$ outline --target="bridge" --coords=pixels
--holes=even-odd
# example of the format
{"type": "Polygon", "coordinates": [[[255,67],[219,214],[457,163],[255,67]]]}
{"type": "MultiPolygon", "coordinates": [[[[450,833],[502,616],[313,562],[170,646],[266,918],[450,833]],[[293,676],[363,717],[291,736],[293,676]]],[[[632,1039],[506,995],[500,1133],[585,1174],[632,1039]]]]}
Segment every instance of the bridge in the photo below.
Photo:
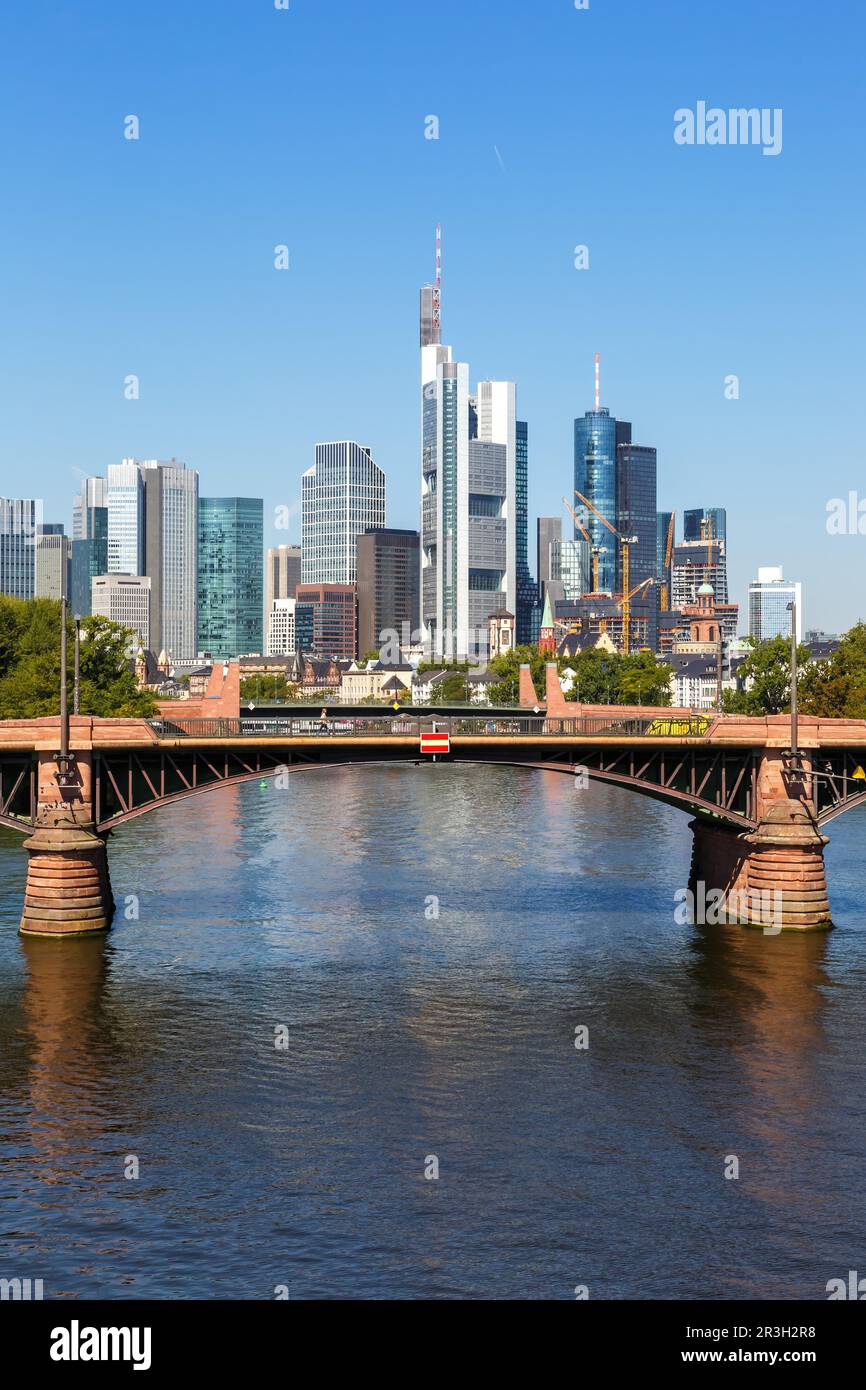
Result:
{"type": "Polygon", "coordinates": [[[0,823],[25,833],[29,860],[21,931],[36,936],[67,937],[107,930],[114,915],[106,845],[112,829],[143,814],[227,784],[361,763],[440,761],[508,764],[605,782],[666,802],[692,815],[692,881],[721,894],[729,918],[767,927],[767,901],[772,901],[773,927],[803,930],[832,926],[824,866],[825,825],[841,812],[866,801],[866,721],[800,718],[795,751],[788,715],[755,719],[571,704],[567,716],[527,712],[438,716],[428,710],[343,716],[333,707],[327,719],[269,713],[259,718],[69,719],[66,735],[60,718],[0,721],[0,823]],[[449,735],[445,754],[423,754],[420,739],[434,724],[449,735]]]}

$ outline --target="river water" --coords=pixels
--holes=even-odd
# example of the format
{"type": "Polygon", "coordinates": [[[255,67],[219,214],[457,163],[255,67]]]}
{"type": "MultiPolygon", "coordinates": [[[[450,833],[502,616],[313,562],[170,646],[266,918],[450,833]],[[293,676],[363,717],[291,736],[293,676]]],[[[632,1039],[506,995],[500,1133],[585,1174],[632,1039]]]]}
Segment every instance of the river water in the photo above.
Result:
{"type": "Polygon", "coordinates": [[[26,858],[17,834],[0,829],[0,1276],[43,1279],[45,1297],[274,1298],[466,1298],[571,1299],[580,1285],[594,1298],[826,1298],[826,1281],[866,1267],[866,928],[863,887],[866,811],[853,811],[832,824],[827,860],[836,931],[800,937],[676,923],[673,894],[687,883],[691,839],[685,814],[623,790],[526,769],[411,764],[294,773],[287,789],[255,782],[176,803],[118,829],[108,851],[119,914],[107,939],[48,944],[17,937],[26,858]]]}

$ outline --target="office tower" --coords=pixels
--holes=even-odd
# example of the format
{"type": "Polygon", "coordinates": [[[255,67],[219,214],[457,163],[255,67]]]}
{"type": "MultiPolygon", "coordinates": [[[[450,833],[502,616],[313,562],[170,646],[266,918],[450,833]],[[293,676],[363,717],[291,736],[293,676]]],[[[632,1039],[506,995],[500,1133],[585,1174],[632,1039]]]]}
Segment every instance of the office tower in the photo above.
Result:
{"type": "Polygon", "coordinates": [[[591,548],[583,538],[575,539],[567,538],[551,542],[550,578],[546,582],[545,593],[550,595],[552,602],[561,601],[574,602],[590,591],[592,586],[591,548]]]}
{"type": "Polygon", "coordinates": [[[265,567],[265,612],[269,613],[275,600],[287,598],[294,599],[297,586],[301,581],[301,545],[282,544],[267,549],[265,567]]]}
{"type": "Polygon", "coordinates": [[[513,382],[481,381],[474,396],[470,396],[468,364],[452,360],[451,348],[440,344],[438,312],[427,314],[428,305],[438,305],[439,279],[437,258],[437,286],[425,286],[421,295],[421,636],[433,657],[461,659],[486,653],[489,637],[488,616],[503,609],[516,613],[518,557],[517,534],[517,453],[516,390],[513,382]]]}
{"type": "Polygon", "coordinates": [[[385,473],[373,460],[370,449],[353,441],[316,444],[314,465],[302,475],[302,527],[301,578],[303,584],[354,584],[356,577],[356,543],[358,535],[368,529],[385,525],[385,473]]]}
{"type": "Polygon", "coordinates": [[[73,524],[72,541],[82,540],[91,538],[94,524],[93,512],[107,507],[107,479],[94,475],[83,479],[80,491],[73,500],[73,524]]]}
{"type": "Polygon", "coordinates": [[[198,472],[173,459],[141,461],[139,467],[144,487],[144,563],[142,571],[151,579],[150,631],[151,647],[156,652],[165,651],[172,662],[194,660],[199,650],[197,635],[198,619],[198,472]]]}
{"type": "MultiPolygon", "coordinates": [[[[295,621],[296,599],[288,597],[273,599],[268,616],[266,647],[266,656],[293,655],[296,651],[296,625],[295,621]]],[[[312,609],[309,614],[312,618],[312,609]]]]}
{"type": "Polygon", "coordinates": [[[108,573],[141,574],[144,570],[144,541],[145,535],[144,484],[140,467],[134,459],[125,459],[121,463],[108,465],[106,485],[106,503],[108,515],[108,573]]]}
{"type": "Polygon", "coordinates": [[[707,508],[703,509],[686,509],[684,515],[683,541],[693,541],[706,540],[711,538],[720,539],[726,542],[726,508],[707,508]]]}
{"type": "Polygon", "coordinates": [[[243,655],[261,654],[263,649],[263,503],[261,499],[237,497],[225,498],[200,497],[199,502],[198,545],[198,648],[218,661],[243,655]]]}
{"type": "MultiPolygon", "coordinates": [[[[296,641],[299,650],[306,650],[318,656],[353,659],[357,656],[357,602],[355,584],[301,584],[297,590],[296,617],[296,641]],[[298,611],[301,605],[312,609],[312,629],[308,646],[301,648],[298,630],[298,611]]],[[[307,629],[302,621],[302,632],[306,641],[307,629]]]]}
{"type": "Polygon", "coordinates": [[[372,650],[379,651],[383,643],[388,643],[392,659],[397,655],[394,649],[397,643],[411,643],[419,625],[419,532],[392,528],[369,529],[357,537],[358,652],[362,656],[372,650]]]}
{"type": "Polygon", "coordinates": [[[35,563],[35,596],[59,600],[62,596],[70,597],[70,563],[71,555],[69,538],[62,534],[62,528],[52,526],[50,529],[43,528],[37,539],[35,563]]]}
{"type": "MultiPolygon", "coordinates": [[[[609,523],[624,537],[637,536],[629,548],[629,591],[642,581],[656,576],[657,525],[656,508],[656,450],[652,447],[633,444],[631,422],[616,419],[599,404],[598,359],[596,354],[596,388],[594,409],[574,420],[574,488],[585,496],[609,523]]],[[[622,546],[593,511],[588,511],[584,521],[591,545],[598,553],[598,592],[621,595],[623,588],[622,546]]],[[[575,538],[581,534],[575,526],[575,538]]]]}
{"type": "Polygon", "coordinates": [[[0,593],[14,597],[29,599],[35,596],[35,557],[37,540],[41,529],[42,501],[34,499],[19,499],[0,497],[0,593]]]}
{"type": "Polygon", "coordinates": [[[73,539],[71,546],[71,560],[70,605],[72,613],[83,617],[91,614],[92,581],[95,576],[108,574],[108,506],[94,506],[86,509],[84,516],[85,526],[88,533],[86,538],[73,539]]]}
{"type": "Polygon", "coordinates": [[[314,603],[296,600],[294,613],[295,623],[295,649],[298,654],[312,654],[314,638],[314,603]]]}
{"type": "MultiPolygon", "coordinates": [[[[634,538],[628,548],[628,592],[632,593],[647,580],[655,580],[657,571],[657,456],[655,447],[637,445],[629,441],[618,444],[616,490],[617,505],[616,526],[622,536],[634,538]]],[[[656,644],[656,626],[654,616],[657,606],[657,597],[648,583],[635,597],[652,600],[650,624],[646,642],[654,651],[656,644]]],[[[624,576],[621,570],[622,558],[618,552],[617,592],[624,590],[624,576]]],[[[617,542],[611,538],[619,553],[617,542]]]]}
{"type": "Polygon", "coordinates": [[[92,586],[91,609],[93,615],[107,618],[132,630],[134,635],[129,644],[128,651],[133,656],[140,647],[147,651],[151,645],[151,638],[149,618],[150,610],[151,582],[148,576],[113,574],[93,577],[92,586]]]}
{"type": "Polygon", "coordinates": [[[796,640],[801,641],[803,624],[802,599],[802,584],[798,581],[784,581],[782,566],[758,567],[757,579],[751,582],[749,588],[749,635],[758,640],[767,640],[780,635],[789,636],[791,631],[791,614],[786,606],[792,601],[796,603],[796,640]]]}
{"type": "Polygon", "coordinates": [[[538,578],[537,595],[540,602],[544,602],[545,584],[554,578],[551,567],[552,544],[562,540],[562,522],[560,517],[537,517],[537,574],[538,578]]]}
{"type": "Polygon", "coordinates": [[[533,639],[533,617],[536,604],[537,589],[528,566],[528,423],[517,419],[515,423],[515,533],[516,557],[516,643],[526,645],[533,639]]]}

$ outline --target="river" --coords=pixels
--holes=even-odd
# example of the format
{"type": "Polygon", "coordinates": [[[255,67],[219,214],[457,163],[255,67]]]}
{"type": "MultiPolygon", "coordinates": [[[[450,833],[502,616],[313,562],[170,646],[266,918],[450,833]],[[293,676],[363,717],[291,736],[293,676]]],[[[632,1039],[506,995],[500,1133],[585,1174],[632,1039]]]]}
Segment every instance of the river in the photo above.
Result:
{"type": "Polygon", "coordinates": [[[411,764],[295,773],[286,788],[254,781],[173,804],[119,828],[108,846],[119,915],[108,938],[54,944],[17,936],[26,862],[20,836],[0,828],[0,1276],[42,1279],[46,1298],[419,1298],[572,1299],[584,1287],[591,1298],[824,1298],[827,1280],[865,1267],[866,925],[862,900],[866,810],[853,811],[831,824],[827,863],[835,931],[801,936],[677,923],[673,894],[687,883],[691,839],[685,814],[625,790],[527,769],[411,764]]]}

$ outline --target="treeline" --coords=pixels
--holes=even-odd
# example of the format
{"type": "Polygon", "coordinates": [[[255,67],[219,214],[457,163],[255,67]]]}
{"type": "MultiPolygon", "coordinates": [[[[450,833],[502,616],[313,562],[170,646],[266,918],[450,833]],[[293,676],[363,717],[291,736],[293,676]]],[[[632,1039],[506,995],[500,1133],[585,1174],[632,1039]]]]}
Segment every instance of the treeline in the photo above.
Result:
{"type": "MultiPolygon", "coordinates": [[[[60,602],[46,598],[23,600],[0,595],[0,719],[30,718],[59,715],[60,692],[60,602]]],[[[98,716],[152,717],[157,711],[152,693],[139,689],[127,652],[133,632],[102,617],[86,617],[81,623],[80,713],[98,716]]],[[[71,616],[67,623],[68,652],[67,675],[70,711],[72,707],[72,693],[75,627],[71,616]]]]}

